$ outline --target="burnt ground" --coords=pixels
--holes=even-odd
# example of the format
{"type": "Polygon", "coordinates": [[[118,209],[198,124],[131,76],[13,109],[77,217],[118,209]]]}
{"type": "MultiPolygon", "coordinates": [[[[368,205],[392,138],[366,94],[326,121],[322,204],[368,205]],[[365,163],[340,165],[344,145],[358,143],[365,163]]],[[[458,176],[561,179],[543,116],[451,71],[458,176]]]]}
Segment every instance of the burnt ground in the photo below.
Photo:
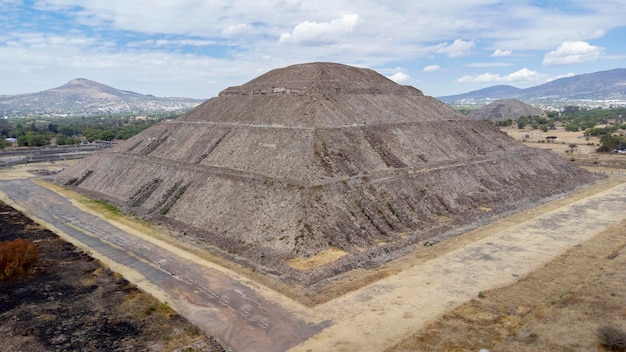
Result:
{"type": "Polygon", "coordinates": [[[16,210],[0,202],[0,242],[22,238],[33,242],[38,248],[40,259],[29,277],[19,281],[0,283],[0,338],[2,351],[170,351],[178,349],[188,351],[225,351],[214,338],[206,336],[197,328],[175,312],[165,303],[160,302],[69,243],[34,222],[16,210]]]}

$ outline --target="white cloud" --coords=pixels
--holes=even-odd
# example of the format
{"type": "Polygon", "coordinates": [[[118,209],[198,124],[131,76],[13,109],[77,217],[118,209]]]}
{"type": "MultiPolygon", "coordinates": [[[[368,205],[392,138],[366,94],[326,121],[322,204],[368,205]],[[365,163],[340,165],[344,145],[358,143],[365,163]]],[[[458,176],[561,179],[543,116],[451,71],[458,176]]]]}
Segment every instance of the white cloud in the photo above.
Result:
{"type": "Polygon", "coordinates": [[[546,79],[546,82],[548,82],[556,80],[562,78],[572,77],[576,75],[572,72],[570,72],[568,73],[563,75],[559,75],[546,79]]]}
{"type": "Polygon", "coordinates": [[[280,35],[279,43],[293,42],[300,43],[323,43],[336,42],[337,40],[342,34],[352,32],[359,21],[359,14],[354,14],[352,15],[345,15],[329,22],[319,23],[306,21],[299,24],[295,27],[291,33],[284,33],[280,35]]]}
{"type": "Polygon", "coordinates": [[[401,72],[398,72],[388,77],[388,78],[397,83],[403,83],[409,80],[410,76],[401,72]]]}
{"type": "MultiPolygon", "coordinates": [[[[434,62],[446,68],[438,71],[437,82],[424,80],[424,91],[437,84],[442,91],[460,89],[450,84],[452,72],[464,72],[455,77],[471,74],[468,67],[490,67],[492,73],[464,78],[503,81],[516,77],[495,68],[507,66],[504,54],[515,55],[515,67],[535,68],[533,60],[544,58],[545,66],[590,60],[598,55],[603,59],[624,60],[624,50],[620,34],[625,25],[626,3],[622,0],[567,1],[564,6],[538,6],[536,1],[450,0],[443,5],[439,2],[363,0],[359,1],[315,0],[243,0],[222,2],[194,0],[111,1],[93,0],[0,0],[0,78],[0,94],[30,91],[25,83],[52,77],[63,82],[79,76],[116,84],[121,88],[156,94],[210,96],[231,84],[241,84],[270,69],[296,63],[316,61],[334,61],[362,67],[402,67],[383,73],[389,75],[399,72],[415,77],[432,69],[424,67],[434,62]],[[574,40],[583,41],[589,50],[566,50],[559,45],[574,40]],[[608,55],[586,43],[602,36],[608,55]],[[146,83],[149,79],[159,84],[151,86],[146,83]],[[472,63],[461,57],[470,55],[472,63]],[[294,49],[297,44],[307,48],[294,49]]],[[[605,69],[598,61],[585,70],[605,69]]]]}
{"type": "Polygon", "coordinates": [[[485,73],[474,76],[467,75],[455,80],[460,83],[522,83],[542,81],[546,79],[546,75],[526,68],[520,70],[503,76],[499,74],[485,73]]]}
{"type": "Polygon", "coordinates": [[[216,44],[216,42],[215,41],[205,40],[170,40],[160,39],[155,41],[155,45],[158,46],[208,46],[216,44]]]}
{"type": "Polygon", "coordinates": [[[479,68],[490,67],[504,67],[511,66],[511,64],[510,63],[500,62],[475,62],[473,63],[468,63],[463,65],[463,66],[468,67],[475,67],[479,68]]]}
{"type": "Polygon", "coordinates": [[[239,35],[249,32],[251,28],[248,24],[239,23],[234,25],[230,25],[222,31],[222,34],[228,37],[239,35]]]}
{"type": "Polygon", "coordinates": [[[547,66],[556,65],[563,65],[583,63],[596,60],[601,57],[604,51],[604,48],[590,45],[589,43],[582,41],[565,41],[555,50],[545,54],[543,64],[547,66]]]}
{"type": "Polygon", "coordinates": [[[512,50],[505,50],[497,49],[490,55],[493,57],[501,57],[508,56],[512,55],[512,50]]]}
{"type": "Polygon", "coordinates": [[[442,68],[438,65],[430,65],[423,68],[423,72],[433,72],[438,71],[442,68]]]}
{"type": "Polygon", "coordinates": [[[472,41],[465,41],[461,39],[456,39],[452,44],[442,43],[438,45],[435,51],[437,53],[443,54],[447,54],[449,58],[454,58],[466,55],[475,47],[475,43],[472,41]]]}

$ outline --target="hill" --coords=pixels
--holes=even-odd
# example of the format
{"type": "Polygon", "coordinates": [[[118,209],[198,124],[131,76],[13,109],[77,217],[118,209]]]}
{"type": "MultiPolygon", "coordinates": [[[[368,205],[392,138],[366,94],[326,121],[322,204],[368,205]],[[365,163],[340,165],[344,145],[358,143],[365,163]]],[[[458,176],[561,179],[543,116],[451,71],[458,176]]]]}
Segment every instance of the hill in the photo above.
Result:
{"type": "Polygon", "coordinates": [[[502,85],[494,86],[457,95],[438,97],[438,99],[450,105],[472,104],[483,105],[498,99],[518,99],[528,103],[541,104],[552,104],[556,103],[562,105],[572,101],[599,100],[615,100],[626,101],[626,69],[621,68],[611,70],[573,76],[559,79],[540,85],[523,89],[502,85]]]}
{"type": "Polygon", "coordinates": [[[537,115],[541,116],[546,114],[540,109],[532,106],[516,99],[501,99],[480,108],[472,110],[467,117],[471,119],[482,120],[486,119],[491,120],[497,120],[516,119],[522,116],[532,116],[537,115]]]}
{"type": "Polygon", "coordinates": [[[77,78],[70,81],[62,86],[40,92],[14,95],[6,95],[0,96],[0,116],[13,117],[55,115],[62,116],[75,115],[91,115],[129,113],[151,113],[184,112],[200,104],[203,100],[186,98],[158,97],[140,94],[135,92],[121,90],[96,82],[81,78],[77,78]]]}

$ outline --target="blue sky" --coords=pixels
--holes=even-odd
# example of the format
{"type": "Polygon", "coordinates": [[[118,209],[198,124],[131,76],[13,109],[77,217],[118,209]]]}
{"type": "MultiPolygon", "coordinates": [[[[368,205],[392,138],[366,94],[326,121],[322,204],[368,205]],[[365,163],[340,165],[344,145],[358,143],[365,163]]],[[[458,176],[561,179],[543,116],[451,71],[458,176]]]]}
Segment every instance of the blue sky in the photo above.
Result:
{"type": "Polygon", "coordinates": [[[240,85],[271,69],[304,62],[329,61],[371,68],[400,83],[412,85],[433,96],[452,95],[499,84],[507,84],[522,88],[541,84],[560,77],[626,67],[626,0],[536,1],[449,0],[445,1],[401,0],[392,1],[372,0],[225,0],[221,1],[203,0],[1,0],[0,9],[0,94],[30,93],[59,86],[74,78],[86,78],[121,89],[160,96],[176,96],[210,98],[229,86],[240,85]]]}

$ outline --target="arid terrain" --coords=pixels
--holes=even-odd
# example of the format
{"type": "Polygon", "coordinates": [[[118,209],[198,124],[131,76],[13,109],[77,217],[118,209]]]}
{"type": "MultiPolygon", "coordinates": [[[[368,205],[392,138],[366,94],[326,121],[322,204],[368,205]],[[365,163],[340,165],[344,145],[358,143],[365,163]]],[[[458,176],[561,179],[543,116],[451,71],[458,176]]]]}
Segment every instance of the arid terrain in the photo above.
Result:
{"type": "MultiPolygon", "coordinates": [[[[476,351],[482,349],[493,351],[549,351],[554,350],[583,351],[608,350],[599,343],[597,329],[604,325],[612,325],[626,332],[626,257],[624,250],[626,243],[626,222],[622,221],[587,241],[574,247],[513,284],[486,291],[482,291],[469,301],[442,316],[387,350],[388,352],[411,351],[476,351]]],[[[626,156],[617,154],[596,153],[598,137],[585,137],[582,132],[566,132],[561,128],[545,133],[538,130],[510,128],[502,128],[507,134],[531,147],[551,149],[570,162],[594,171],[626,176],[626,156]],[[545,136],[557,136],[555,143],[545,143],[545,136]]]]}
{"type": "Polygon", "coordinates": [[[584,136],[583,131],[575,132],[566,132],[562,126],[558,126],[556,130],[551,130],[545,132],[527,127],[523,129],[519,129],[514,126],[500,128],[502,130],[515,139],[522,142],[529,147],[545,149],[550,149],[571,163],[594,171],[604,171],[608,173],[614,172],[618,174],[621,172],[626,172],[626,156],[621,154],[611,153],[596,153],[599,146],[599,137],[589,136],[584,136]],[[553,142],[548,143],[546,140],[547,135],[557,137],[553,142]]]}
{"type": "Polygon", "coordinates": [[[225,351],[219,344],[170,308],[167,303],[159,301],[85,253],[0,201],[0,241],[10,241],[20,238],[33,242],[37,247],[40,258],[33,271],[28,277],[22,280],[0,283],[0,330],[1,350],[5,352],[30,351],[172,351],[179,348],[185,351],[225,351]]]}
{"type": "MultiPolygon", "coordinates": [[[[321,330],[312,337],[302,336],[302,342],[292,347],[292,351],[476,351],[482,349],[494,351],[581,350],[604,350],[595,331],[606,324],[626,331],[626,259],[623,248],[626,244],[626,225],[623,194],[626,181],[623,155],[595,154],[588,141],[573,133],[557,131],[557,143],[538,143],[544,137],[531,130],[509,131],[517,139],[525,139],[528,146],[552,149],[566,160],[609,175],[608,179],[590,187],[582,188],[566,197],[558,197],[532,208],[509,214],[497,221],[438,243],[424,245],[419,250],[372,269],[359,268],[338,276],[324,285],[307,292],[214,256],[193,249],[188,243],[170,238],[166,231],[118,214],[113,215],[104,206],[85,201],[68,190],[56,189],[91,212],[96,213],[141,238],[164,241],[176,248],[175,252],[195,262],[207,261],[237,273],[238,280],[255,289],[261,297],[316,325],[321,330]],[[574,153],[569,152],[572,141],[580,141],[574,153]]],[[[59,164],[24,166],[0,170],[0,178],[7,180],[31,177],[41,169],[65,167],[59,164]]],[[[108,292],[120,292],[125,287],[133,287],[132,293],[140,292],[118,274],[111,279],[102,279],[82,264],[78,269],[89,277],[89,285],[101,285],[107,280],[114,285],[108,292]]],[[[155,304],[156,309],[148,315],[151,305],[143,305],[139,309],[150,321],[161,314],[177,316],[170,307],[180,303],[163,296],[159,289],[156,296],[169,305],[155,304]]],[[[14,343],[35,343],[35,329],[30,334],[12,333],[14,343]]],[[[155,334],[146,328],[140,334],[144,340],[157,341],[170,334],[155,334]]],[[[132,269],[121,265],[114,268],[132,281],[138,278],[132,269]]],[[[109,302],[115,295],[99,296],[106,301],[99,306],[114,307],[120,305],[109,302]]],[[[294,264],[306,270],[317,263],[304,261],[294,264]]],[[[24,316],[35,323],[51,317],[24,316]]],[[[81,258],[90,258],[73,248],[72,253],[81,258]]],[[[192,317],[194,313],[183,309],[181,314],[192,317]]],[[[250,345],[235,351],[256,350],[250,345]]],[[[21,326],[9,320],[11,330],[21,326]]],[[[201,336],[194,335],[188,338],[190,343],[201,336]]],[[[230,326],[226,336],[236,332],[230,326]]],[[[43,351],[55,349],[38,345],[43,351]]],[[[175,326],[170,321],[159,325],[175,326]]],[[[338,254],[328,251],[329,258],[338,254]]],[[[73,266],[66,263],[64,271],[73,266]]],[[[214,333],[203,328],[208,335],[214,333]]]]}

